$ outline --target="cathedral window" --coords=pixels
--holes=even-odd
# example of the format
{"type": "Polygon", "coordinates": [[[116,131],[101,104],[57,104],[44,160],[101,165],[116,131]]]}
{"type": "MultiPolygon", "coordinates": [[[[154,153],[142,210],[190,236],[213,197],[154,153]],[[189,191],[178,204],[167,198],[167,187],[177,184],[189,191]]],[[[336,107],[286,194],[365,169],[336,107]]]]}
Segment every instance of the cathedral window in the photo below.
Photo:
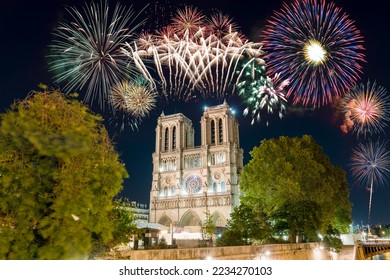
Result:
{"type": "Polygon", "coordinates": [[[202,163],[201,159],[201,155],[199,154],[192,154],[188,155],[185,155],[184,158],[184,168],[187,169],[193,168],[197,168],[201,167],[202,163]]]}
{"type": "Polygon", "coordinates": [[[216,192],[217,190],[217,183],[215,182],[213,182],[212,187],[212,192],[216,192]]]}
{"type": "Polygon", "coordinates": [[[218,142],[220,145],[223,141],[223,126],[222,119],[219,119],[218,126],[219,124],[219,133],[218,142]]]}
{"type": "Polygon", "coordinates": [[[172,150],[175,150],[176,148],[176,127],[173,127],[172,134],[172,150]]]}
{"type": "Polygon", "coordinates": [[[189,194],[199,193],[201,190],[202,185],[202,181],[200,177],[196,175],[191,175],[186,181],[185,191],[189,194]]]}
{"type": "Polygon", "coordinates": [[[216,164],[216,161],[215,154],[211,154],[210,157],[210,163],[212,166],[216,164]]]}
{"type": "Polygon", "coordinates": [[[224,152],[218,152],[216,155],[216,164],[225,164],[226,162],[226,156],[224,152]]]}
{"type": "Polygon", "coordinates": [[[224,181],[222,181],[221,184],[221,192],[226,192],[226,185],[224,181]]]}
{"type": "Polygon", "coordinates": [[[171,186],[171,194],[172,196],[176,195],[176,190],[175,186],[171,186]]]}
{"type": "Polygon", "coordinates": [[[186,149],[188,147],[187,138],[187,130],[185,130],[184,137],[184,145],[186,149]]]}
{"type": "Polygon", "coordinates": [[[171,157],[169,158],[165,158],[161,159],[160,164],[160,169],[159,167],[160,172],[171,171],[177,170],[176,169],[176,159],[175,157],[171,157]]]}
{"type": "Polygon", "coordinates": [[[215,124],[214,120],[211,120],[211,144],[215,144],[215,124]]]}
{"type": "Polygon", "coordinates": [[[165,130],[165,143],[164,147],[165,151],[168,151],[169,143],[169,132],[167,127],[165,130]]]}

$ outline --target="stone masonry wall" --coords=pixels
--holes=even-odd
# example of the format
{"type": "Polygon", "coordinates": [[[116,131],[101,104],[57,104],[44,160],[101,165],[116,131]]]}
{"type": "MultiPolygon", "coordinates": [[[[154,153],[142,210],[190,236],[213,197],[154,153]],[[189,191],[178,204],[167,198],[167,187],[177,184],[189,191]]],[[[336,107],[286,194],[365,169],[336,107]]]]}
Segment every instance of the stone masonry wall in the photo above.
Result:
{"type": "Polygon", "coordinates": [[[340,254],[330,253],[326,248],[322,248],[320,243],[295,243],[293,244],[272,244],[266,245],[244,246],[215,247],[195,248],[171,249],[147,250],[132,250],[129,248],[119,248],[113,252],[104,259],[120,259],[143,260],[197,260],[208,259],[231,260],[250,260],[257,259],[280,260],[332,260],[353,259],[353,248],[344,248],[340,254]]]}

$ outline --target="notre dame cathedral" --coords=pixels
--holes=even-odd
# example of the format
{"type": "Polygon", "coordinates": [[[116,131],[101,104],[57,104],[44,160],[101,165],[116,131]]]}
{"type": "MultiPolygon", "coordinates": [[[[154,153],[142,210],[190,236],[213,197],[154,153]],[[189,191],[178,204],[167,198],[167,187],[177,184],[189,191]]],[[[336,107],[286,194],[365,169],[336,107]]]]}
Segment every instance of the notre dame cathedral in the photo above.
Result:
{"type": "Polygon", "coordinates": [[[200,232],[208,212],[216,228],[225,228],[233,208],[239,205],[240,194],[239,175],[243,167],[243,151],[240,147],[239,138],[239,125],[226,101],[223,104],[206,108],[201,119],[201,146],[194,146],[194,129],[191,120],[180,113],[169,115],[162,114],[158,119],[156,130],[155,152],[153,154],[153,179],[150,196],[150,203],[149,222],[175,227],[175,232],[182,231],[190,233],[200,232]]]}

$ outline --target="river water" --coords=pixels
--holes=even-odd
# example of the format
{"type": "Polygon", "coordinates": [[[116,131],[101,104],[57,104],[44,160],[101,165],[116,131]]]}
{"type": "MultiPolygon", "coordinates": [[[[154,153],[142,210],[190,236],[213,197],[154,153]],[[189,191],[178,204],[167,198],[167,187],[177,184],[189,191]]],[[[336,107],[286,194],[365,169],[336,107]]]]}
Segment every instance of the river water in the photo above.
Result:
{"type": "Polygon", "coordinates": [[[390,260],[390,253],[387,253],[383,254],[372,257],[372,260],[390,260]]]}

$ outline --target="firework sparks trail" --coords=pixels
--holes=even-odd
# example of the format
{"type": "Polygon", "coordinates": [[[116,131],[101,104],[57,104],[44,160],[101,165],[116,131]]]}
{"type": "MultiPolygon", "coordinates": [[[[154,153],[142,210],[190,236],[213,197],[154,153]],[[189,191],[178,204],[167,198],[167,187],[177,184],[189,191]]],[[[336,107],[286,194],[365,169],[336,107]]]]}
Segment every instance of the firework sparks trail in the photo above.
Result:
{"type": "Polygon", "coordinates": [[[390,152],[388,148],[388,141],[380,141],[374,142],[370,141],[365,145],[360,143],[357,148],[353,149],[350,166],[353,175],[359,183],[364,184],[369,184],[370,196],[369,200],[368,219],[368,225],[370,224],[370,220],[372,203],[372,196],[374,185],[384,185],[386,180],[390,174],[390,152]]]}
{"type": "Polygon", "coordinates": [[[335,96],[341,96],[358,81],[362,72],[361,63],[366,61],[363,52],[363,38],[352,20],[333,3],[328,3],[324,0],[296,0],[290,4],[284,3],[280,11],[276,11],[268,22],[264,31],[260,36],[264,45],[263,49],[266,53],[264,57],[267,64],[267,70],[271,76],[279,72],[282,79],[287,79],[291,81],[286,97],[292,97],[294,103],[301,103],[305,106],[311,106],[318,107],[330,103],[335,96]]]}
{"type": "MultiPolygon", "coordinates": [[[[187,6],[185,10],[179,10],[172,20],[173,24],[167,26],[155,35],[146,35],[137,42],[137,48],[127,45],[124,51],[131,57],[142,59],[148,57],[153,59],[155,69],[160,81],[161,88],[166,99],[183,100],[187,101],[197,97],[199,92],[205,98],[208,94],[220,99],[226,95],[230,88],[234,93],[234,87],[240,75],[237,70],[240,61],[246,56],[251,56],[261,63],[265,64],[261,57],[263,53],[261,49],[262,44],[250,42],[241,34],[237,30],[236,26],[229,17],[217,12],[212,18],[208,19],[196,9],[187,6]],[[132,54],[136,48],[140,52],[136,55],[132,54]],[[210,22],[214,23],[208,26],[210,22]]],[[[149,79],[154,75],[146,72],[145,76],[149,79]]]]}

